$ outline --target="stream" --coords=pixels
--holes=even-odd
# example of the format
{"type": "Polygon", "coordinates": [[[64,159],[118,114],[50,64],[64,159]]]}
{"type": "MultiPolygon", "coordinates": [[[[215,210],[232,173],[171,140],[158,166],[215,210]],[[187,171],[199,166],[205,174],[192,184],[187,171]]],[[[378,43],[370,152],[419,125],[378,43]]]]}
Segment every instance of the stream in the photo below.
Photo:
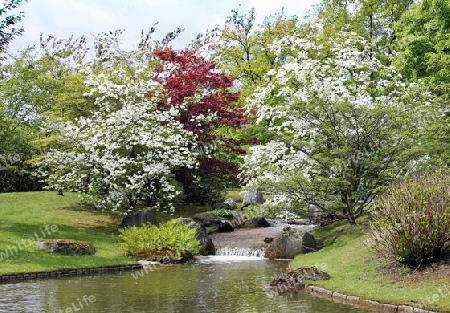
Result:
{"type": "Polygon", "coordinates": [[[138,271],[115,273],[91,276],[49,279],[4,284],[0,284],[0,312],[11,313],[32,313],[43,312],[50,313],[145,312],[211,312],[224,313],[237,312],[241,313],[260,312],[312,312],[316,313],[359,312],[373,312],[366,309],[360,309],[318,298],[302,291],[289,291],[278,293],[265,287],[276,274],[280,274],[288,267],[289,261],[264,259],[257,256],[252,257],[234,256],[209,256],[183,264],[152,266],[138,271]]]}

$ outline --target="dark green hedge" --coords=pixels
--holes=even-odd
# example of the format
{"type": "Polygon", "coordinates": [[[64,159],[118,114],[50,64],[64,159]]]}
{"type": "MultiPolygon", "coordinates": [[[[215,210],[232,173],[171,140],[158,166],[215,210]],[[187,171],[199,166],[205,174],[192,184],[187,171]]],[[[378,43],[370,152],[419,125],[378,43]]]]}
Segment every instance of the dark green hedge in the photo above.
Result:
{"type": "Polygon", "coordinates": [[[0,167],[0,192],[8,192],[31,191],[38,191],[42,190],[43,185],[38,178],[33,175],[31,169],[26,169],[20,168],[16,166],[12,166],[8,167],[0,167]]]}

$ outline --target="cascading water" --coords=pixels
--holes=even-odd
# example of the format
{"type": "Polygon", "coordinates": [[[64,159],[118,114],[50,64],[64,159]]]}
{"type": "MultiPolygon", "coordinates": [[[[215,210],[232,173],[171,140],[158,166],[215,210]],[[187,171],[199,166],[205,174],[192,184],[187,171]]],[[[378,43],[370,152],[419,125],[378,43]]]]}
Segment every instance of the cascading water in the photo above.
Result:
{"type": "Polygon", "coordinates": [[[224,247],[216,250],[216,256],[238,257],[260,258],[264,258],[265,253],[265,249],[263,248],[254,249],[250,248],[238,248],[228,247],[224,247]]]}

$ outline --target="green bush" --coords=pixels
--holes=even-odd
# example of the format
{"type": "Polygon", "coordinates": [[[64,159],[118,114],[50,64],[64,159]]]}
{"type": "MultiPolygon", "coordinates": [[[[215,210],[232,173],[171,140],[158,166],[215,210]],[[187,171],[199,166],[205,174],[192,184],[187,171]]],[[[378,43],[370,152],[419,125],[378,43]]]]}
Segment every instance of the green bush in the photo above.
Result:
{"type": "Polygon", "coordinates": [[[448,167],[428,172],[420,173],[395,182],[390,188],[375,201],[375,208],[371,225],[371,238],[377,251],[394,258],[399,262],[410,267],[416,267],[427,263],[436,262],[441,258],[445,242],[450,239],[450,173],[448,167]]]}
{"type": "Polygon", "coordinates": [[[200,242],[197,238],[196,229],[192,229],[185,225],[179,224],[169,221],[162,224],[158,227],[154,225],[144,225],[141,227],[130,227],[120,230],[119,238],[121,239],[120,245],[125,255],[134,256],[141,258],[152,259],[160,259],[165,258],[177,261],[184,261],[200,253],[200,242]]]}
{"type": "Polygon", "coordinates": [[[234,211],[225,209],[216,209],[218,210],[214,210],[210,211],[211,214],[215,216],[226,218],[232,218],[234,215],[234,211]]]}
{"type": "Polygon", "coordinates": [[[32,169],[23,167],[13,166],[2,167],[1,159],[0,161],[0,192],[11,192],[34,191],[38,191],[42,190],[43,185],[36,176],[32,175],[32,169]]]}

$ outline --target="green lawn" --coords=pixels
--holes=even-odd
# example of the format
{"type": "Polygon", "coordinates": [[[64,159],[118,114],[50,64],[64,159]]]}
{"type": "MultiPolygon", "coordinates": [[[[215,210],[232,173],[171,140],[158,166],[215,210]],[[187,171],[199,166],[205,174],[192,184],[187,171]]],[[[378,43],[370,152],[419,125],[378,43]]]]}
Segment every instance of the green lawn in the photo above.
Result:
{"type": "Polygon", "coordinates": [[[80,268],[136,263],[133,258],[122,256],[115,237],[121,218],[115,215],[93,210],[88,210],[84,207],[79,205],[77,195],[68,193],[63,196],[59,196],[54,192],[31,192],[27,193],[6,193],[0,194],[0,274],[57,270],[57,269],[80,268]],[[73,239],[93,242],[98,252],[93,256],[71,256],[52,254],[37,247],[33,242],[40,238],[51,239],[73,239]]]}
{"type": "Polygon", "coordinates": [[[316,238],[324,241],[325,245],[323,249],[317,252],[297,256],[291,264],[292,268],[303,266],[316,266],[332,275],[332,280],[314,282],[314,284],[330,290],[344,293],[348,295],[355,295],[365,299],[375,300],[384,303],[414,305],[423,304],[425,308],[445,312],[450,312],[450,265],[442,265],[429,268],[419,272],[413,271],[390,264],[385,260],[378,257],[364,244],[367,239],[366,226],[362,225],[350,226],[347,222],[343,221],[324,228],[319,228],[313,232],[316,238]]]}

